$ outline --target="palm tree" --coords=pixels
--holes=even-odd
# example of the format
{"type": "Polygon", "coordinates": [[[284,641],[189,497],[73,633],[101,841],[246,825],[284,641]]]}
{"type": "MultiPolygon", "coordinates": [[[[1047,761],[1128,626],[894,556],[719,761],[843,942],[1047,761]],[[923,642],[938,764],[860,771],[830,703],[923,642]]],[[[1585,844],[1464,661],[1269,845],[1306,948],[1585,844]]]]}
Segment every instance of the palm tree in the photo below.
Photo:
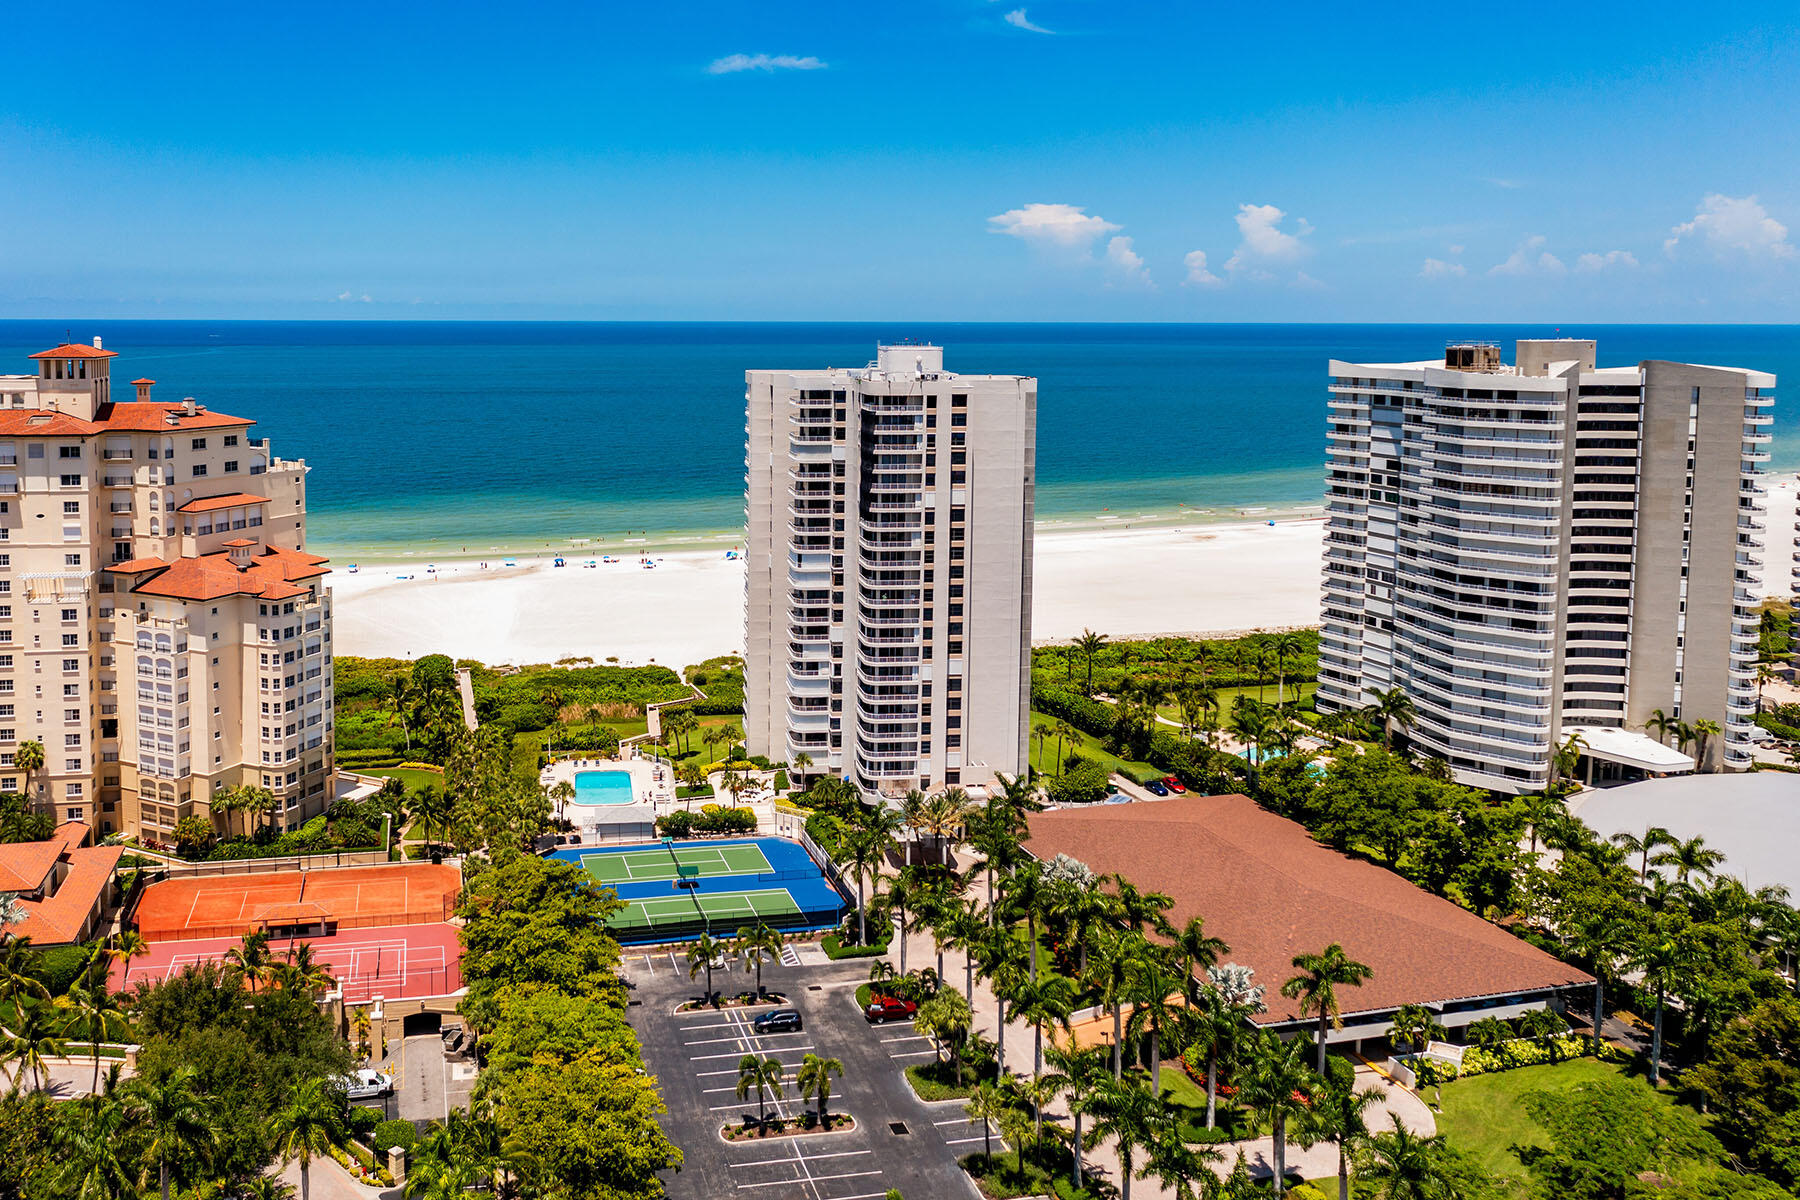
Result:
{"type": "Polygon", "coordinates": [[[1043,872],[1043,864],[1034,858],[1014,865],[1012,871],[1006,876],[1002,907],[1005,914],[1015,921],[1022,917],[1025,921],[1027,933],[1026,942],[1028,972],[1033,979],[1037,977],[1038,939],[1038,919],[1048,895],[1049,887],[1043,872]]]}
{"type": "Polygon", "coordinates": [[[1678,927],[1673,919],[1660,918],[1652,922],[1632,954],[1631,965],[1643,973],[1644,982],[1655,994],[1651,1045],[1647,1072],[1648,1080],[1653,1087],[1659,1083],[1663,1041],[1664,1014],[1667,994],[1685,975],[1694,955],[1684,929],[1678,927]]]}
{"type": "Polygon", "coordinates": [[[344,1103],[342,1093],[321,1077],[301,1079],[295,1086],[286,1105],[274,1115],[271,1129],[281,1164],[298,1159],[301,1176],[301,1200],[309,1200],[310,1163],[313,1158],[327,1155],[342,1135],[344,1103]]]}
{"type": "Polygon", "coordinates": [[[410,754],[410,727],[407,717],[414,700],[407,675],[397,673],[390,680],[389,691],[383,703],[390,713],[389,726],[397,723],[402,727],[407,752],[410,754]]]}
{"type": "Polygon", "coordinates": [[[1642,840],[1624,831],[1613,835],[1611,841],[1627,854],[1638,854],[1640,859],[1639,885],[1647,882],[1647,868],[1652,854],[1659,846],[1673,846],[1678,844],[1672,833],[1664,827],[1652,826],[1647,828],[1642,840]]]}
{"type": "Polygon", "coordinates": [[[1219,1065],[1231,1056],[1246,1033],[1246,1021],[1250,1015],[1264,1010],[1262,988],[1249,985],[1250,968],[1227,964],[1207,969],[1208,981],[1182,1020],[1182,1033],[1193,1047],[1204,1047],[1207,1058],[1206,1092],[1207,1096],[1207,1129],[1216,1128],[1219,1065]]]}
{"type": "Polygon", "coordinates": [[[993,1083],[982,1083],[977,1086],[964,1106],[965,1117],[972,1123],[978,1122],[982,1125],[984,1146],[983,1155],[984,1163],[991,1161],[991,1137],[993,1125],[999,1122],[1010,1109],[1004,1097],[993,1083]]]}
{"type": "Polygon", "coordinates": [[[1371,689],[1372,703],[1366,711],[1373,717],[1379,720],[1384,739],[1391,747],[1394,743],[1394,733],[1410,729],[1416,720],[1416,708],[1410,696],[1401,688],[1397,686],[1386,690],[1371,689]]]}
{"type": "Polygon", "coordinates": [[[704,971],[705,978],[706,1002],[716,1007],[717,1003],[712,986],[713,963],[723,954],[725,947],[723,940],[712,936],[709,932],[703,932],[687,950],[688,973],[691,980],[704,971]]]}
{"type": "Polygon", "coordinates": [[[1045,741],[1055,734],[1053,723],[1047,721],[1038,721],[1033,724],[1031,732],[1038,742],[1038,751],[1037,758],[1041,771],[1043,763],[1045,741]]]}
{"type": "Polygon", "coordinates": [[[1153,952],[1139,958],[1133,967],[1130,994],[1133,1011],[1127,1023],[1127,1035],[1136,1040],[1148,1038],[1150,1050],[1152,1094],[1160,1097],[1160,1054],[1165,1032],[1178,1024],[1182,1008],[1170,1001],[1175,995],[1185,996],[1187,991],[1163,952],[1153,952]]]}
{"type": "Polygon", "coordinates": [[[1270,1121],[1273,1140],[1273,1166],[1276,1195],[1284,1191],[1286,1139],[1289,1119],[1304,1116],[1307,1110],[1306,1097],[1315,1087],[1319,1077],[1304,1064],[1306,1046],[1300,1037],[1286,1042],[1272,1033],[1258,1033],[1252,1043],[1248,1063],[1238,1076],[1238,1099],[1270,1121]]]}
{"type": "MultiPolygon", "coordinates": [[[[451,817],[452,801],[442,788],[428,784],[415,794],[413,808],[417,824],[421,827],[428,850],[437,842],[442,841],[441,837],[434,838],[433,834],[443,834],[451,817]]],[[[433,853],[433,862],[438,861],[439,856],[433,853]]]]}
{"type": "Polygon", "coordinates": [[[459,1159],[453,1160],[427,1158],[407,1174],[402,1193],[404,1200],[464,1200],[466,1193],[478,1183],[478,1175],[473,1164],[459,1159]]]}
{"type": "Polygon", "coordinates": [[[1340,944],[1334,942],[1317,954],[1304,954],[1293,957],[1292,966],[1303,973],[1291,978],[1282,985],[1280,994],[1290,999],[1299,999],[1302,1018],[1312,1012],[1318,1014],[1317,1053],[1317,1072],[1323,1076],[1325,1069],[1327,1027],[1341,1028],[1340,1009],[1336,990],[1337,986],[1359,986],[1374,974],[1371,967],[1348,957],[1340,944]]]}
{"type": "Polygon", "coordinates": [[[195,1089],[196,1072],[192,1066],[184,1066],[158,1079],[138,1077],[125,1086],[125,1113],[147,1138],[144,1148],[144,1171],[141,1183],[146,1184],[153,1164],[157,1172],[162,1200],[169,1200],[171,1163],[192,1163],[205,1160],[218,1146],[218,1132],[210,1118],[207,1104],[195,1089]]]}
{"type": "Polygon", "coordinates": [[[894,842],[894,834],[899,822],[898,814],[891,809],[882,807],[864,815],[857,825],[846,831],[842,844],[845,864],[857,881],[858,940],[861,945],[868,945],[864,885],[872,879],[894,842]]]}
{"type": "MultiPolygon", "coordinates": [[[[796,1082],[803,1100],[817,1097],[817,1110],[822,1128],[829,1129],[827,1107],[832,1089],[831,1079],[834,1074],[841,1078],[843,1073],[843,1065],[840,1059],[832,1057],[821,1057],[811,1053],[806,1053],[796,1075],[796,1082]]],[[[951,991],[950,996],[955,998],[955,993],[951,991]]]]}
{"type": "Polygon", "coordinates": [[[1299,658],[1303,651],[1302,640],[1297,633],[1289,632],[1277,635],[1273,641],[1272,647],[1277,674],[1278,690],[1278,704],[1285,703],[1284,687],[1285,677],[1285,667],[1288,661],[1299,658]]]}
{"type": "MultiPolygon", "coordinates": [[[[1696,755],[1703,771],[1707,769],[1708,749],[1712,739],[1719,736],[1723,730],[1717,722],[1707,718],[1702,718],[1695,721],[1692,727],[1697,743],[1696,755]]],[[[1760,688],[1759,690],[1759,708],[1760,706],[1760,688]]]]}
{"type": "Polygon", "coordinates": [[[1390,1023],[1389,1040],[1395,1044],[1408,1046],[1422,1053],[1430,1039],[1446,1037],[1446,1032],[1430,1010],[1419,1004],[1408,1004],[1397,1009],[1390,1023]]]}
{"type": "Polygon", "coordinates": [[[889,880],[885,889],[876,898],[876,905],[884,920],[898,917],[899,970],[902,976],[906,975],[907,939],[909,919],[909,909],[922,888],[916,881],[912,868],[904,867],[889,880]]]}
{"type": "Polygon", "coordinates": [[[1024,1021],[1033,1028],[1034,1036],[1033,1078],[1042,1075],[1044,1030],[1057,1025],[1068,1032],[1077,994],[1073,983],[1063,976],[1047,973],[1034,980],[1028,978],[1014,988],[1011,996],[1013,1016],[1024,1021]]]}
{"type": "Polygon", "coordinates": [[[759,921],[755,926],[743,926],[737,932],[738,945],[747,972],[753,970],[756,978],[756,988],[759,998],[763,993],[761,971],[764,960],[773,961],[779,959],[786,940],[782,934],[759,921]]]}
{"type": "Polygon", "coordinates": [[[1646,731],[1655,733],[1659,743],[1666,744],[1668,735],[1673,732],[1678,724],[1678,720],[1670,716],[1660,707],[1652,710],[1645,724],[1646,731]]]}
{"type": "Polygon", "coordinates": [[[1302,1120],[1303,1132],[1310,1140],[1330,1142],[1336,1146],[1338,1153],[1339,1200],[1350,1200],[1349,1151],[1369,1136],[1365,1115],[1370,1107],[1382,1098],[1381,1090],[1374,1088],[1355,1090],[1354,1081],[1342,1083],[1326,1078],[1310,1095],[1310,1105],[1302,1120]]]}
{"type": "Polygon", "coordinates": [[[1217,964],[1221,957],[1230,952],[1230,946],[1221,939],[1207,935],[1204,930],[1204,919],[1197,915],[1190,918],[1177,934],[1173,949],[1180,959],[1186,976],[1184,982],[1187,996],[1191,1001],[1198,993],[1200,976],[1209,968],[1217,964]]]}
{"type": "Polygon", "coordinates": [[[1256,780],[1261,752],[1261,745],[1268,736],[1270,727],[1263,705],[1241,693],[1233,705],[1230,727],[1233,734],[1246,748],[1245,760],[1248,772],[1248,783],[1252,792],[1256,792],[1256,780]]]}
{"type": "Polygon", "coordinates": [[[65,995],[57,1000],[57,1005],[69,1011],[65,1031],[71,1033],[79,1030],[90,1043],[93,1062],[93,1080],[90,1094],[99,1097],[100,1044],[116,1037],[124,1037],[128,1028],[125,1011],[118,1003],[108,984],[107,958],[104,952],[99,952],[80,973],[65,995]]]}
{"type": "Polygon", "coordinates": [[[45,755],[43,743],[33,738],[20,744],[15,753],[15,764],[23,773],[26,795],[30,797],[35,808],[36,798],[31,787],[33,773],[42,769],[45,763],[45,755]]]}
{"type": "Polygon", "coordinates": [[[1093,671],[1095,658],[1106,643],[1107,637],[1084,628],[1080,637],[1075,639],[1074,646],[1086,660],[1086,679],[1084,694],[1091,696],[1093,692],[1093,671]]]}
{"type": "Polygon", "coordinates": [[[1585,741],[1579,733],[1570,733],[1553,754],[1552,761],[1552,776],[1555,781],[1573,781],[1581,758],[1586,753],[1587,747],[1585,741]]]}
{"type": "Polygon", "coordinates": [[[1419,1135],[1408,1129],[1396,1115],[1391,1114],[1392,1132],[1375,1133],[1364,1142],[1357,1163],[1357,1176],[1375,1185],[1380,1200],[1438,1200],[1452,1195],[1447,1146],[1442,1135],[1419,1135]]]}
{"type": "Polygon", "coordinates": [[[1091,1103],[1090,1111],[1095,1118],[1095,1135],[1112,1139],[1119,1159],[1122,1200],[1130,1200],[1132,1179],[1144,1174],[1135,1170],[1137,1151],[1154,1149],[1164,1136],[1168,1122],[1168,1110],[1146,1085],[1144,1076],[1135,1070],[1120,1079],[1104,1079],[1091,1103]]]}
{"type": "Polygon", "coordinates": [[[1632,932],[1624,921],[1612,914],[1588,914],[1574,930],[1573,945],[1576,954],[1590,962],[1595,978],[1592,1027],[1593,1053],[1599,1055],[1605,1012],[1605,979],[1608,972],[1616,970],[1625,953],[1632,932]]]}
{"type": "Polygon", "coordinates": [[[936,1041],[941,1050],[949,1050],[958,1088],[962,1083],[962,1050],[973,1029],[973,1011],[966,998],[952,989],[943,989],[920,1005],[913,1023],[917,1032],[936,1041]]]}
{"type": "Polygon", "coordinates": [[[283,986],[313,996],[336,986],[336,980],[326,965],[315,960],[313,944],[309,942],[290,943],[285,960],[278,969],[278,975],[283,979],[283,986]]]}
{"type": "Polygon", "coordinates": [[[1703,837],[1697,836],[1684,840],[1670,840],[1667,849],[1650,858],[1651,865],[1673,867],[1677,884],[1687,885],[1690,881],[1690,876],[1710,877],[1714,868],[1721,864],[1725,857],[1721,852],[1705,846],[1703,837]]]}
{"type": "Polygon", "coordinates": [[[1060,777],[1065,773],[1067,760],[1064,748],[1066,742],[1073,742],[1079,745],[1081,740],[1081,732],[1068,721],[1058,719],[1053,726],[1054,733],[1058,740],[1059,751],[1056,766],[1055,774],[1060,777]]]}
{"type": "Polygon", "coordinates": [[[739,1062],[736,1097],[742,1102],[751,1089],[755,1090],[758,1103],[758,1125],[765,1123],[765,1095],[771,1092],[778,1101],[782,1096],[783,1065],[773,1057],[758,1058],[755,1054],[746,1054],[739,1062]]]}
{"type": "Polygon", "coordinates": [[[1008,1015],[1009,997],[1029,980],[1018,960],[1018,946],[1009,925],[990,927],[987,940],[981,951],[981,967],[997,1005],[996,1047],[998,1074],[1005,1075],[1004,1039],[1008,1015]]]}
{"type": "Polygon", "coordinates": [[[1084,1148],[1082,1124],[1084,1115],[1089,1112],[1101,1090],[1110,1079],[1102,1058],[1097,1051],[1081,1049],[1072,1037],[1065,1045],[1059,1045],[1053,1042],[1048,1051],[1051,1072],[1043,1077],[1052,1094],[1065,1097],[1072,1121],[1071,1147],[1073,1155],[1072,1181],[1076,1190],[1083,1187],[1082,1157],[1084,1148]]]}
{"type": "Polygon", "coordinates": [[[81,1110],[84,1115],[69,1114],[58,1123],[50,1139],[57,1164],[54,1195],[80,1200],[126,1200],[138,1194],[121,1154],[123,1115],[119,1103],[110,1101],[81,1110]]]}
{"type": "Polygon", "coordinates": [[[1134,963],[1149,950],[1143,936],[1121,931],[1102,929],[1088,959],[1088,969],[1083,978],[1084,985],[1097,990],[1101,1005],[1111,1010],[1113,1017],[1112,1072],[1115,1078],[1120,1078],[1122,1069],[1123,1016],[1122,1009],[1132,983],[1134,963]]]}
{"type": "Polygon", "coordinates": [[[31,949],[31,937],[27,936],[6,938],[0,952],[0,1002],[15,1006],[26,998],[49,1002],[51,997],[48,989],[35,973],[39,968],[38,955],[31,949]]]}
{"type": "Polygon", "coordinates": [[[31,1072],[33,1092],[42,1090],[42,1074],[47,1058],[63,1056],[63,1031],[51,1005],[40,1000],[28,999],[16,1002],[9,1028],[0,1026],[0,1065],[11,1064],[14,1070],[14,1084],[15,1088],[27,1069],[31,1072]]]}

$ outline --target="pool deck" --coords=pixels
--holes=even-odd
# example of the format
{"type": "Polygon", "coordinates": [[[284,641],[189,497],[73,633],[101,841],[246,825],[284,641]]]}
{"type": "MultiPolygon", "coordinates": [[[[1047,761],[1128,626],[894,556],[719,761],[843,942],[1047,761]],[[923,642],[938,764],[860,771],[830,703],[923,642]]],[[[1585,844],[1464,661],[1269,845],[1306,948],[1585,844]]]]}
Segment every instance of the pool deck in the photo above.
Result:
{"type": "MultiPolygon", "coordinates": [[[[540,784],[547,789],[566,781],[573,786],[576,774],[586,771],[625,771],[631,775],[634,802],[628,804],[584,805],[572,802],[560,806],[558,814],[572,824],[584,844],[656,839],[655,818],[679,809],[699,810],[704,803],[733,804],[731,796],[722,793],[690,800],[676,800],[674,778],[668,764],[652,756],[640,754],[636,747],[623,748],[624,758],[569,758],[552,761],[540,774],[540,784]]],[[[774,792],[765,787],[760,793],[746,794],[740,803],[758,815],[757,835],[769,836],[775,832],[774,792]]],[[[721,779],[716,773],[711,780],[716,789],[721,779]]]]}

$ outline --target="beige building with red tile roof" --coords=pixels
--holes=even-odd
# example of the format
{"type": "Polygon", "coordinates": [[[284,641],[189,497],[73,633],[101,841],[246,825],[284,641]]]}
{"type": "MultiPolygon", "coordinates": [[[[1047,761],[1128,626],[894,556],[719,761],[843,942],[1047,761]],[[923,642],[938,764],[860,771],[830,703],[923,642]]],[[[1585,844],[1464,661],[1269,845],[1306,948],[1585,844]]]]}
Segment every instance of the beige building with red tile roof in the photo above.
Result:
{"type": "Polygon", "coordinates": [[[153,401],[154,379],[135,379],[130,397],[114,399],[109,370],[117,354],[96,345],[72,344],[35,354],[34,375],[0,375],[0,790],[27,790],[38,809],[89,826],[97,836],[127,832],[164,842],[183,815],[210,816],[210,795],[240,783],[267,787],[278,797],[274,823],[292,828],[323,809],[332,799],[331,631],[325,559],[305,552],[306,464],[277,458],[249,419],[210,411],[193,400],[153,401]],[[45,764],[27,780],[17,765],[18,748],[30,740],[43,745],[45,764]]]}
{"type": "Polygon", "coordinates": [[[1423,890],[1384,868],[1340,853],[1314,840],[1302,825],[1268,811],[1241,794],[1048,811],[1032,815],[1026,849],[1041,861],[1066,853],[1101,874],[1118,873],[1140,889],[1165,893],[1175,900],[1167,918],[1179,928],[1195,915],[1203,918],[1206,932],[1231,946],[1224,959],[1253,968],[1268,1008],[1255,1022],[1282,1030],[1315,1027],[1316,1019],[1300,1020],[1298,1003],[1278,994],[1297,955],[1319,952],[1336,941],[1350,958],[1374,968],[1362,986],[1337,989],[1345,1027],[1327,1037],[1332,1044],[1385,1036],[1395,1009],[1410,1004],[1426,1006],[1446,1028],[1456,1029],[1487,1016],[1510,1017],[1527,1010],[1559,1006],[1565,990],[1592,987],[1592,977],[1450,901],[1423,890]]]}
{"type": "Polygon", "coordinates": [[[115,872],[124,849],[119,846],[86,846],[91,831],[84,822],[72,821],[59,826],[48,841],[0,844],[0,892],[15,895],[25,915],[21,922],[6,928],[8,936],[27,937],[38,947],[85,942],[104,930],[117,899],[115,872]]]}

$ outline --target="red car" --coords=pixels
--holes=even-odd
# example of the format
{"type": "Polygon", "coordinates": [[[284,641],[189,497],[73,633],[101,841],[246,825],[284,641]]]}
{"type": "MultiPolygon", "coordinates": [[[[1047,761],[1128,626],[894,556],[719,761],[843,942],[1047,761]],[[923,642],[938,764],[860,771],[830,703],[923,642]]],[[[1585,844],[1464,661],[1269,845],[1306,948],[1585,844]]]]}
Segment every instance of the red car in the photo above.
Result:
{"type": "Polygon", "coordinates": [[[1187,789],[1175,775],[1165,776],[1162,781],[1172,793],[1179,794],[1185,794],[1187,789]]]}
{"type": "Polygon", "coordinates": [[[865,1010],[865,1017],[871,1024],[898,1019],[911,1019],[917,1014],[918,1006],[916,1002],[889,996],[873,997],[865,1010]]]}

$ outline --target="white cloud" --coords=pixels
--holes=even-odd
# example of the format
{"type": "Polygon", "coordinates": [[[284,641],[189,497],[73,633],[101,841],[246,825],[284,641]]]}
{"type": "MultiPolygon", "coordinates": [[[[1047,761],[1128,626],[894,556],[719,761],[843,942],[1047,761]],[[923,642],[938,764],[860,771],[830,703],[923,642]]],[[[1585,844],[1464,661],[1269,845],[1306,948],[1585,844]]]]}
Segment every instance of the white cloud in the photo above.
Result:
{"type": "Polygon", "coordinates": [[[1202,250],[1194,250],[1185,255],[1183,261],[1187,273],[1182,286],[1215,287],[1223,286],[1224,280],[1209,270],[1207,262],[1207,253],[1202,250]]]}
{"type": "Polygon", "coordinates": [[[1603,255],[1591,252],[1581,254],[1577,259],[1575,269],[1577,273],[1595,273],[1604,271],[1610,268],[1637,268],[1639,264],[1635,256],[1627,250],[1612,250],[1603,255]]]}
{"type": "Polygon", "coordinates": [[[1053,31],[1033,23],[1027,17],[1026,9],[1022,7],[1007,12],[1003,18],[1007,24],[1025,31],[1050,35],[1053,31]]]}
{"type": "Polygon", "coordinates": [[[1664,244],[1665,251],[1672,255],[1683,238],[1701,237],[1714,252],[1739,251],[1755,256],[1789,258],[1795,256],[1795,247],[1787,240],[1788,228],[1771,217],[1753,194],[1739,199],[1712,192],[1703,198],[1693,219],[1673,227],[1664,244]]]}
{"type": "Polygon", "coordinates": [[[350,291],[345,291],[338,294],[337,298],[338,302],[351,300],[354,297],[350,291]]]}
{"type": "Polygon", "coordinates": [[[337,302],[353,302],[368,303],[372,302],[372,298],[368,293],[364,293],[359,296],[350,291],[346,290],[338,294],[336,298],[337,302]]]}
{"type": "Polygon", "coordinates": [[[988,218],[991,231],[1019,238],[1031,243],[1081,251],[1088,251],[1098,238],[1118,231],[1122,228],[1096,215],[1088,215],[1082,207],[1063,204],[1032,203],[988,218]]]}
{"type": "Polygon", "coordinates": [[[1261,268],[1268,265],[1284,265],[1297,262],[1307,254],[1309,248],[1300,240],[1312,232],[1312,227],[1303,219],[1297,219],[1292,233],[1279,228],[1287,215],[1282,210],[1272,205],[1241,204],[1235,219],[1243,241],[1225,265],[1226,272],[1247,271],[1255,278],[1266,274],[1261,268]]]}
{"type": "Polygon", "coordinates": [[[1464,245],[1456,244],[1458,245],[1451,245],[1447,247],[1448,252],[1453,256],[1459,256],[1464,253],[1464,245]]]}
{"type": "Polygon", "coordinates": [[[1539,275],[1562,275],[1566,269],[1561,260],[1543,248],[1547,239],[1541,235],[1531,235],[1519,244],[1508,258],[1490,269],[1489,274],[1518,276],[1539,275]]]}
{"type": "Polygon", "coordinates": [[[1115,278],[1126,284],[1153,287],[1153,283],[1145,266],[1144,259],[1133,250],[1131,237],[1115,236],[1108,241],[1104,256],[1106,265],[1115,278]]]}
{"type": "Polygon", "coordinates": [[[706,67],[707,74],[720,75],[754,70],[772,73],[778,70],[791,70],[808,71],[825,69],[828,64],[814,56],[775,55],[761,54],[749,55],[738,53],[716,59],[706,67]]]}
{"type": "Polygon", "coordinates": [[[1430,257],[1426,257],[1419,273],[1422,278],[1430,279],[1435,278],[1462,277],[1466,275],[1466,268],[1463,264],[1430,257]]]}

